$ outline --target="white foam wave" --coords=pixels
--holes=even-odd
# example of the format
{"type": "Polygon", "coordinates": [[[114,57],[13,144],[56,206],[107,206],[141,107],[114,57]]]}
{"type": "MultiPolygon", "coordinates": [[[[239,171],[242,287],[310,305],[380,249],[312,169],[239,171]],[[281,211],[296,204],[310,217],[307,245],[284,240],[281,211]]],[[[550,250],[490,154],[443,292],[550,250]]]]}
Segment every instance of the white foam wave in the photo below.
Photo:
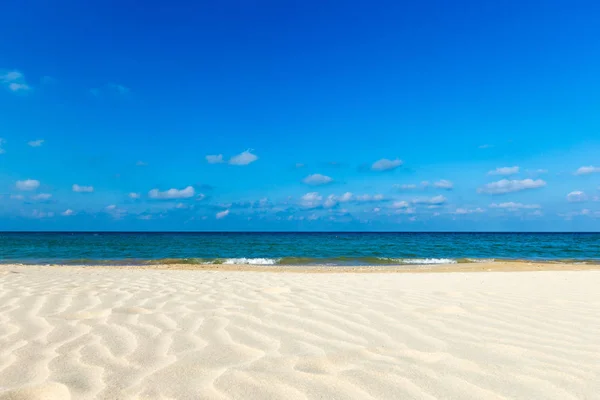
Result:
{"type": "Polygon", "coordinates": [[[390,260],[396,262],[400,264],[413,264],[418,265],[439,264],[455,264],[458,262],[454,259],[442,258],[424,258],[406,259],[402,259],[388,258],[385,260],[390,260]]]}
{"type": "Polygon", "coordinates": [[[280,259],[260,258],[232,258],[224,260],[223,264],[240,264],[261,265],[273,265],[277,263],[280,259]]]}

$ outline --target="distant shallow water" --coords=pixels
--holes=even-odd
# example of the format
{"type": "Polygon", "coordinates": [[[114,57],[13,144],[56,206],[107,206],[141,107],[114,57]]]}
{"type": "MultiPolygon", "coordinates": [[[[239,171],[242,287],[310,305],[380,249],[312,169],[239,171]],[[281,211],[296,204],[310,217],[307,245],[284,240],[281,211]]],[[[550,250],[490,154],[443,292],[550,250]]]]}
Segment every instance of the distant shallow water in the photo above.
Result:
{"type": "Polygon", "coordinates": [[[0,233],[0,263],[42,264],[117,265],[175,264],[306,265],[355,266],[368,265],[426,265],[485,262],[501,260],[565,261],[587,263],[600,263],[600,234],[596,233],[106,233],[0,233]]]}

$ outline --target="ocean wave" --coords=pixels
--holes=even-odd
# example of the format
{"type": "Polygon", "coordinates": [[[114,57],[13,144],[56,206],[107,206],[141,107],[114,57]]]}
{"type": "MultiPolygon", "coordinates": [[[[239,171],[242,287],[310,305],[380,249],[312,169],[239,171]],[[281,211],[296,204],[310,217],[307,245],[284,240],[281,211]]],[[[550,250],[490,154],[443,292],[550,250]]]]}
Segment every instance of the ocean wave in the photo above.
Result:
{"type": "Polygon", "coordinates": [[[260,265],[274,265],[278,263],[279,259],[265,258],[230,258],[223,261],[223,264],[239,264],[260,265]]]}
{"type": "Polygon", "coordinates": [[[457,260],[453,259],[443,258],[403,258],[399,259],[391,258],[379,258],[387,261],[395,262],[399,264],[423,265],[436,264],[456,264],[457,260]]]}

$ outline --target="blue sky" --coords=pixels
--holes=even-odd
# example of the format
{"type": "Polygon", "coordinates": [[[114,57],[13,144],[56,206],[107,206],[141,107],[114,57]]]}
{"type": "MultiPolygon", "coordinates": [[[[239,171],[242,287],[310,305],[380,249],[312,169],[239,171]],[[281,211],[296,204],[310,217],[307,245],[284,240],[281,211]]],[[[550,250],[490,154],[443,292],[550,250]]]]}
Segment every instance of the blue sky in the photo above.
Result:
{"type": "Polygon", "coordinates": [[[311,1],[157,1],[50,2],[8,1],[0,15],[0,139],[0,230],[351,230],[434,231],[461,230],[560,231],[599,230],[600,212],[600,5],[592,1],[425,1],[421,2],[311,1]]]}

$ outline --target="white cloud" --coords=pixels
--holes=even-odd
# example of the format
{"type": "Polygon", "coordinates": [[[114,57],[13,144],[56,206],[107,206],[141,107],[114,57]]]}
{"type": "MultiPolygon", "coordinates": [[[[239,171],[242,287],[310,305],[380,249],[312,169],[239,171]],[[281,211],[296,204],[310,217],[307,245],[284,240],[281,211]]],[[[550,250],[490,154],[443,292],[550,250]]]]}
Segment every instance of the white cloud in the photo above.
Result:
{"type": "Polygon", "coordinates": [[[415,204],[420,204],[439,205],[444,204],[447,200],[444,196],[440,195],[439,196],[435,196],[430,198],[424,198],[414,199],[412,202],[415,204]]]}
{"type": "Polygon", "coordinates": [[[356,201],[361,202],[373,202],[380,201],[384,199],[384,197],[382,194],[378,194],[372,195],[367,194],[363,195],[360,195],[355,197],[356,201]]]}
{"type": "Polygon", "coordinates": [[[72,187],[72,191],[78,193],[92,193],[94,190],[93,186],[81,186],[77,184],[74,184],[72,187]]]}
{"type": "Polygon", "coordinates": [[[206,197],[206,195],[202,193],[201,193],[197,195],[196,199],[197,201],[201,201],[205,199],[206,197]]]}
{"type": "Polygon", "coordinates": [[[3,150],[3,146],[6,142],[5,139],[1,138],[0,139],[0,154],[4,154],[5,152],[4,148],[3,150]]]}
{"type": "Polygon", "coordinates": [[[251,150],[247,150],[237,155],[230,158],[229,163],[231,165],[235,165],[242,166],[247,165],[257,160],[258,158],[256,155],[251,152],[251,150]]]}
{"type": "Polygon", "coordinates": [[[596,173],[600,172],[600,167],[590,166],[583,166],[579,168],[578,168],[574,175],[585,175],[589,174],[596,173]]]}
{"type": "Polygon", "coordinates": [[[517,174],[519,173],[520,167],[516,166],[512,166],[514,167],[503,167],[497,168],[494,170],[488,172],[488,175],[501,175],[505,176],[517,174]]]}
{"type": "Polygon", "coordinates": [[[351,192],[347,192],[340,196],[333,195],[333,194],[328,196],[325,201],[323,205],[324,207],[329,208],[333,207],[339,203],[344,203],[352,201],[354,197],[352,193],[351,192]]]}
{"type": "Polygon", "coordinates": [[[385,159],[385,158],[377,161],[372,164],[371,169],[375,171],[384,171],[393,170],[395,169],[403,164],[402,160],[398,159],[393,160],[385,159]]]}
{"type": "Polygon", "coordinates": [[[224,210],[224,211],[216,213],[216,219],[221,219],[229,215],[230,211],[228,210],[224,210]]]}
{"type": "Polygon", "coordinates": [[[314,208],[319,206],[321,201],[322,201],[322,196],[317,192],[310,192],[308,193],[307,193],[301,197],[301,204],[306,207],[314,208]]]}
{"type": "Polygon", "coordinates": [[[453,184],[451,181],[442,179],[434,183],[433,186],[436,188],[442,189],[449,190],[453,189],[453,184]]]}
{"type": "Polygon", "coordinates": [[[107,212],[108,211],[112,211],[116,209],[117,207],[117,206],[113,204],[106,207],[107,212]]]}
{"type": "Polygon", "coordinates": [[[30,141],[28,143],[29,146],[34,147],[41,147],[43,145],[44,141],[45,140],[39,139],[38,140],[30,141]]]}
{"type": "Polygon", "coordinates": [[[455,214],[460,215],[464,215],[476,213],[481,213],[485,212],[485,210],[481,208],[470,209],[466,208],[458,208],[452,213],[455,214]]]}
{"type": "Polygon", "coordinates": [[[477,190],[478,193],[493,194],[502,194],[521,191],[523,190],[539,188],[546,186],[546,182],[540,179],[534,180],[530,179],[518,180],[510,180],[504,179],[499,181],[490,183],[485,185],[477,190]]]}
{"type": "Polygon", "coordinates": [[[209,164],[215,164],[222,163],[224,162],[222,153],[217,155],[208,155],[207,154],[206,159],[209,164]]]}
{"type": "Polygon", "coordinates": [[[400,185],[395,185],[393,186],[400,190],[414,190],[418,188],[419,187],[415,184],[404,184],[400,185]]]}
{"type": "Polygon", "coordinates": [[[522,209],[537,209],[541,208],[541,206],[536,204],[526,204],[511,202],[505,202],[498,204],[494,203],[490,204],[489,208],[493,208],[506,209],[510,211],[516,211],[522,209]]]}
{"type": "Polygon", "coordinates": [[[0,84],[4,85],[9,91],[16,92],[26,92],[32,89],[26,82],[23,74],[18,71],[14,70],[12,71],[0,71],[0,84]]]}
{"type": "Polygon", "coordinates": [[[174,199],[189,198],[194,196],[195,192],[194,188],[191,186],[189,186],[184,189],[180,190],[174,188],[163,192],[161,192],[157,189],[150,190],[148,194],[150,198],[155,199],[162,199],[160,200],[169,199],[174,199]]]}
{"type": "Polygon", "coordinates": [[[405,208],[400,208],[395,211],[395,214],[414,214],[416,211],[417,210],[413,207],[409,207],[405,208]]]}
{"type": "Polygon", "coordinates": [[[41,193],[31,197],[32,200],[40,201],[44,201],[49,199],[53,196],[51,194],[45,193],[41,193]]]}
{"type": "Polygon", "coordinates": [[[46,212],[35,209],[32,213],[32,217],[41,219],[42,218],[50,218],[54,217],[54,213],[52,212],[46,212]]]}
{"type": "Polygon", "coordinates": [[[303,183],[310,185],[321,185],[329,183],[333,181],[331,177],[320,174],[312,174],[303,179],[303,183]]]}
{"type": "Polygon", "coordinates": [[[138,193],[132,192],[128,194],[129,198],[134,199],[138,199],[142,196],[138,193]]]}
{"type": "Polygon", "coordinates": [[[409,203],[406,201],[395,201],[392,205],[393,208],[406,208],[410,207],[410,203],[409,203]]]}
{"type": "Polygon", "coordinates": [[[25,191],[30,191],[35,190],[40,186],[40,182],[38,180],[28,179],[27,180],[19,181],[16,182],[16,187],[18,190],[25,191]]]}
{"type": "Polygon", "coordinates": [[[60,214],[63,216],[70,216],[74,215],[74,211],[70,209],[65,210],[63,213],[60,214]]]}
{"type": "Polygon", "coordinates": [[[570,202],[583,202],[588,200],[587,196],[584,192],[580,191],[572,191],[574,192],[570,192],[567,196],[567,200],[570,202]]]}
{"type": "Polygon", "coordinates": [[[587,209],[583,209],[580,211],[576,211],[565,213],[560,213],[556,215],[563,217],[568,220],[572,219],[573,217],[580,216],[596,217],[600,217],[600,212],[596,211],[597,212],[592,212],[591,210],[587,209]]]}
{"type": "Polygon", "coordinates": [[[329,195],[326,199],[323,205],[324,207],[329,208],[334,207],[336,204],[337,206],[337,200],[335,195],[329,195]]]}

